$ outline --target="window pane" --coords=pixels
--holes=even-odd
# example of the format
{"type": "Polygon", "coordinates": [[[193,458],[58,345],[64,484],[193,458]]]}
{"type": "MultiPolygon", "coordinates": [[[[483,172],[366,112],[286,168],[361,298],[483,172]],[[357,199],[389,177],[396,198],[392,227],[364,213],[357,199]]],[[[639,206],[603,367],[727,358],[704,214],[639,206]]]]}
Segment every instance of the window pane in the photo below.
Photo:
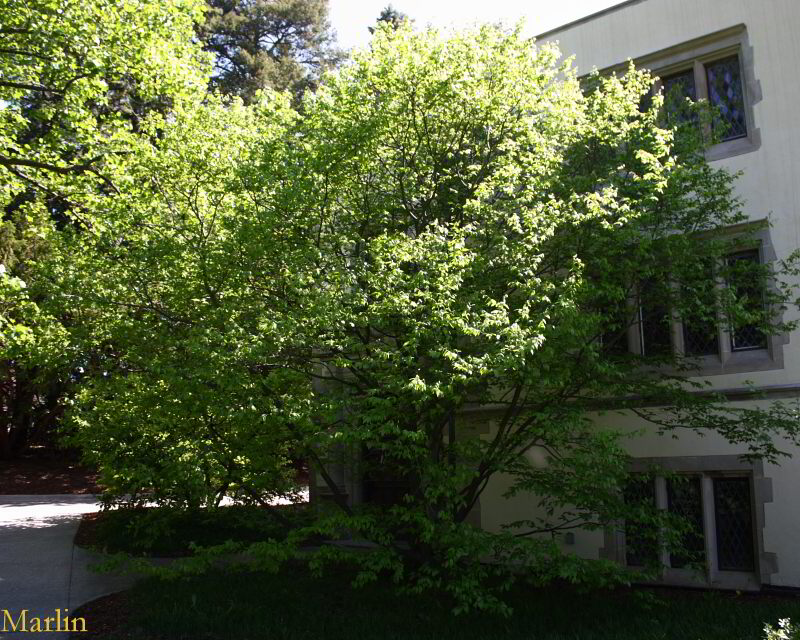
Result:
{"type": "Polygon", "coordinates": [[[684,348],[686,356],[696,356],[719,355],[719,340],[716,323],[709,319],[705,318],[692,318],[687,322],[685,319],[683,327],[684,339],[684,348]]]}
{"type": "Polygon", "coordinates": [[[742,476],[741,478],[714,478],[714,494],[717,546],[719,569],[733,571],[755,571],[753,528],[751,506],[750,479],[742,476]]]}
{"type": "Polygon", "coordinates": [[[643,356],[663,356],[670,355],[672,351],[671,342],[671,326],[669,310],[664,301],[667,297],[668,293],[663,286],[658,285],[654,280],[643,283],[640,293],[640,325],[641,351],[643,356]]]}
{"type": "Polygon", "coordinates": [[[682,568],[693,562],[701,562],[705,557],[705,540],[703,522],[701,484],[701,479],[697,476],[669,479],[667,484],[668,496],[668,507],[670,511],[685,519],[692,530],[685,533],[682,537],[681,545],[685,552],[670,553],[670,566],[674,568],[682,568]]]}
{"type": "MultiPolygon", "coordinates": [[[[759,250],[755,249],[734,254],[728,257],[728,261],[731,271],[729,278],[729,284],[734,291],[736,298],[742,305],[746,312],[757,317],[763,322],[765,310],[763,282],[757,266],[760,262],[759,250]]],[[[740,323],[732,328],[731,337],[731,346],[733,351],[739,351],[755,349],[762,349],[767,347],[766,336],[757,321],[747,323],[740,323]]]]}
{"type": "MultiPolygon", "coordinates": [[[[658,530],[651,525],[635,522],[625,522],[625,540],[626,560],[627,566],[642,567],[655,564],[658,559],[658,530]]],[[[623,493],[625,503],[632,506],[638,506],[655,507],[656,501],[654,480],[650,477],[634,474],[628,480],[623,493]]]]}
{"type": "Polygon", "coordinates": [[[684,349],[685,355],[692,356],[719,355],[719,339],[716,315],[717,311],[713,268],[710,260],[705,260],[698,265],[697,278],[685,283],[683,288],[684,304],[686,308],[682,321],[683,327],[684,349]]]}
{"type": "Polygon", "coordinates": [[[693,102],[697,100],[694,71],[693,68],[668,76],[662,78],[662,83],[665,103],[664,103],[668,121],[683,122],[690,121],[694,119],[687,111],[686,98],[689,98],[693,102]]]}
{"type": "Polygon", "coordinates": [[[746,119],[744,109],[743,87],[738,56],[735,55],[706,65],[706,70],[710,104],[720,110],[713,125],[721,132],[723,141],[747,136],[746,119]]]}
{"type": "Polygon", "coordinates": [[[602,336],[602,344],[604,352],[609,355],[622,355],[629,353],[628,344],[628,329],[631,323],[631,313],[625,304],[619,304],[611,307],[607,321],[607,329],[602,336]]]}
{"type": "Polygon", "coordinates": [[[662,78],[662,83],[665,95],[669,96],[671,94],[679,96],[682,98],[688,98],[694,102],[696,99],[696,91],[694,73],[693,69],[689,69],[678,73],[668,76],[662,78]]]}

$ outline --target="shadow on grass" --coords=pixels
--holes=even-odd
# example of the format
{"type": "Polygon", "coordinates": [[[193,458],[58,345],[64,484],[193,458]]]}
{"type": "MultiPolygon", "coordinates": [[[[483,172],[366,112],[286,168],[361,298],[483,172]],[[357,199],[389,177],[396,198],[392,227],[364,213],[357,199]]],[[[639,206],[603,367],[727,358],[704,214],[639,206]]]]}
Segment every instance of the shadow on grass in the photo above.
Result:
{"type": "Polygon", "coordinates": [[[484,614],[453,617],[448,602],[431,596],[402,596],[395,593],[389,584],[380,582],[361,589],[350,589],[348,571],[315,579],[302,565],[289,566],[279,573],[217,573],[171,581],[149,579],[125,594],[125,623],[115,633],[106,629],[102,638],[179,638],[292,640],[303,638],[326,640],[446,639],[625,640],[754,640],[763,638],[763,626],[784,617],[800,618],[799,599],[703,592],[661,590],[657,592],[634,590],[584,593],[565,586],[535,589],[520,585],[508,595],[515,612],[508,619],[484,614]]]}

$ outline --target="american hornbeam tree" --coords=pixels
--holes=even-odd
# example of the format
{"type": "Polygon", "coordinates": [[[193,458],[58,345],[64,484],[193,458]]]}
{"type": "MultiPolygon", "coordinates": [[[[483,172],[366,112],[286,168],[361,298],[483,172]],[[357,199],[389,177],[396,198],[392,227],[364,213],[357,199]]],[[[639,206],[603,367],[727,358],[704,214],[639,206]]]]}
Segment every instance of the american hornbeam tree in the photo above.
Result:
{"type": "Polygon", "coordinates": [[[203,18],[204,3],[192,0],[175,0],[167,3],[141,0],[83,2],[40,0],[3,0],[0,4],[0,106],[0,206],[3,212],[1,245],[4,283],[1,352],[3,418],[0,427],[0,457],[7,457],[23,449],[31,433],[51,432],[61,413],[63,395],[73,380],[79,354],[62,349],[59,325],[67,316],[58,317],[39,310],[40,295],[31,279],[31,264],[44,259],[51,247],[52,234],[67,225],[88,226],[85,214],[119,189],[111,179],[111,167],[125,161],[141,117],[152,109],[166,110],[173,101],[203,95],[211,69],[209,56],[192,40],[194,23],[203,18]]]}
{"type": "Polygon", "coordinates": [[[650,529],[679,532],[663,542],[680,544],[680,524],[622,499],[627,461],[622,428],[615,428],[614,410],[640,415],[644,425],[667,435],[686,431],[715,432],[753,456],[773,461],[798,441],[797,408],[775,403],[766,408],[737,408],[690,378],[698,362],[667,349],[636,356],[621,349],[639,304],[656,327],[678,314],[708,331],[720,314],[734,327],[751,326],[765,333],[789,330],[780,313],[793,299],[794,258],[774,266],[773,286],[765,287],[766,268],[724,257],[748,241],[742,205],[733,192],[735,176],[704,161],[711,115],[685,105],[695,116],[664,115],[664,98],[655,96],[649,109],[641,106],[653,80],[632,68],[622,77],[590,77],[582,85],[554,46],[488,27],[445,37],[431,30],[416,34],[407,26],[379,28],[370,46],[305,102],[300,138],[301,176],[288,183],[292,204],[278,208],[264,201],[257,211],[266,228],[279,211],[287,212],[286,229],[299,225],[317,252],[310,271],[317,282],[316,291],[286,290],[294,308],[309,315],[295,339],[307,347],[295,357],[323,391],[314,395],[319,472],[329,484],[333,508],[315,529],[333,536],[343,531],[376,544],[372,554],[351,554],[338,548],[323,548],[317,560],[352,558],[363,564],[363,581],[386,569],[408,590],[444,590],[460,609],[503,606],[484,585],[507,586],[517,574],[542,583],[557,578],[579,581],[621,576],[610,563],[584,561],[562,551],[557,536],[572,527],[601,528],[621,519],[649,521],[650,529]],[[481,531],[468,524],[467,515],[491,479],[510,478],[510,493],[538,496],[541,516],[510,522],[502,533],[481,531]],[[406,484],[405,496],[390,505],[348,505],[329,467],[349,458],[358,473],[390,475],[406,484]],[[458,416],[466,410],[499,413],[496,427],[486,438],[467,438],[457,430],[458,416]],[[715,280],[739,283],[724,290],[715,280]],[[594,418],[610,411],[601,428],[594,418]]]}
{"type": "Polygon", "coordinates": [[[735,176],[706,164],[703,151],[711,115],[701,112],[669,122],[660,96],[639,108],[652,82],[645,72],[579,81],[553,45],[539,46],[519,33],[490,27],[446,36],[430,30],[414,34],[407,25],[378,27],[370,47],[304,99],[301,118],[271,92],[251,107],[209,99],[144,124],[160,143],[133,154],[131,164],[110,176],[121,192],[92,213],[93,234],[68,232],[38,278],[70,304],[77,319],[69,339],[92,344],[96,358],[69,414],[76,440],[99,462],[115,493],[151,493],[165,504],[212,504],[224,491],[253,502],[292,492],[288,451],[306,454],[329,484],[333,499],[312,527],[296,531],[284,545],[260,545],[250,551],[285,558],[309,534],[363,538],[375,545],[370,553],[351,553],[333,544],[305,557],[318,566],[344,559],[361,564],[360,583],[387,571],[404,590],[447,593],[456,609],[503,608],[500,591],[520,576],[540,583],[559,578],[588,583],[627,578],[616,566],[563,553],[556,537],[569,527],[600,528],[621,518],[642,524],[658,544],[679,544],[687,523],[621,499],[627,476],[623,434],[610,412],[601,429],[593,418],[601,411],[637,412],[665,435],[688,430],[719,433],[754,457],[780,459],[779,438],[797,443],[797,414],[778,402],[765,409],[736,409],[689,378],[697,363],[670,351],[633,355],[619,350],[640,298],[656,325],[667,310],[706,326],[718,316],[768,333],[792,328],[780,320],[797,274],[791,260],[775,266],[767,289],[765,268],[724,257],[746,242],[748,226],[733,191],[735,176]],[[510,493],[530,493],[542,501],[541,517],[513,522],[501,533],[477,530],[467,522],[468,513],[493,477],[511,478],[510,493]],[[339,491],[331,465],[356,460],[357,472],[390,474],[406,483],[406,494],[393,505],[351,505],[339,491]],[[486,439],[468,438],[456,427],[466,409],[499,413],[498,425],[486,439]],[[714,279],[742,284],[726,289],[713,286],[714,279]]]}

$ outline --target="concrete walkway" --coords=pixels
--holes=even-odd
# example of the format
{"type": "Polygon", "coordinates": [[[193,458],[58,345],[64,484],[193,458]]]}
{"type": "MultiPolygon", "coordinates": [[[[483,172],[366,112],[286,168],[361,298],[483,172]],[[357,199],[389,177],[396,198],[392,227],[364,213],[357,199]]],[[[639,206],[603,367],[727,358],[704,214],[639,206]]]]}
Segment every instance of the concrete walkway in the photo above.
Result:
{"type": "MultiPolygon", "coordinates": [[[[53,617],[58,608],[65,615],[64,609],[71,611],[90,600],[128,587],[135,579],[129,575],[111,575],[92,572],[88,567],[99,560],[98,555],[73,546],[73,540],[82,514],[96,511],[100,508],[92,495],[0,495],[0,639],[30,637],[31,633],[3,632],[3,610],[8,610],[15,620],[23,609],[28,609],[28,622],[34,617],[53,617]]],[[[50,632],[41,637],[52,640],[65,640],[69,634],[50,632]]]]}

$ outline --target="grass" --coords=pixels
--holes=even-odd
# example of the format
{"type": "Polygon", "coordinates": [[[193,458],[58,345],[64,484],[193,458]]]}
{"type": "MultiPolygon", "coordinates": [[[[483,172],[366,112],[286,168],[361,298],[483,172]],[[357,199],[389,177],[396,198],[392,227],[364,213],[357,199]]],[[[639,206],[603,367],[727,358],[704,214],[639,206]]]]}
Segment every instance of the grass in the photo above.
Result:
{"type": "MultiPolygon", "coordinates": [[[[239,505],[189,511],[163,508],[121,508],[88,515],[83,519],[76,538],[77,545],[112,553],[123,552],[135,555],[146,555],[170,557],[190,554],[190,545],[213,546],[232,540],[238,542],[258,542],[269,538],[282,539],[288,530],[266,510],[260,507],[239,505]]],[[[281,512],[296,526],[303,521],[307,505],[280,506],[281,512]]]]}
{"type": "Polygon", "coordinates": [[[751,596],[713,592],[628,590],[582,593],[567,587],[540,589],[517,587],[509,596],[515,612],[508,620],[491,615],[451,616],[448,604],[433,597],[397,596],[388,585],[380,583],[356,591],[347,586],[347,578],[340,575],[315,580],[303,566],[293,566],[274,576],[266,573],[219,573],[167,582],[153,578],[136,586],[127,596],[128,617],[122,635],[103,634],[105,640],[120,638],[132,639],[283,640],[313,638],[320,640],[431,640],[524,639],[549,640],[748,640],[763,639],[763,626],[785,616],[800,619],[800,599],[772,596],[751,596]]]}

